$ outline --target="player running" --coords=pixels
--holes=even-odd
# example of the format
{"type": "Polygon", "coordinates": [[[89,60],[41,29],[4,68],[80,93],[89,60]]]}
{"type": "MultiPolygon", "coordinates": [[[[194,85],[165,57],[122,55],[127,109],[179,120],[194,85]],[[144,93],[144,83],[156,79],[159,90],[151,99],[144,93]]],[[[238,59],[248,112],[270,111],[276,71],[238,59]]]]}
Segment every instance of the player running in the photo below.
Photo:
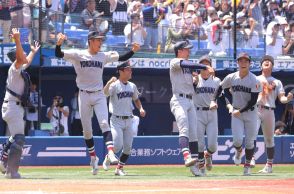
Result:
{"type": "Polygon", "coordinates": [[[194,62],[188,61],[190,50],[193,46],[187,41],[181,41],[176,43],[174,47],[176,58],[172,59],[170,63],[170,77],[172,88],[173,95],[170,101],[170,105],[171,111],[175,117],[177,125],[179,129],[179,142],[180,148],[183,154],[186,167],[190,167],[191,173],[196,176],[202,176],[202,173],[199,171],[197,162],[198,158],[198,149],[197,128],[196,113],[193,102],[192,97],[194,93],[193,84],[192,70],[199,69],[208,69],[211,73],[213,70],[210,66],[200,65],[196,65],[194,62]]]}
{"type": "Polygon", "coordinates": [[[119,163],[113,151],[113,140],[108,121],[108,114],[106,98],[103,91],[103,71],[105,64],[118,61],[125,61],[132,57],[134,53],[140,49],[140,45],[135,43],[130,51],[123,55],[119,55],[116,51],[102,52],[100,50],[105,36],[96,31],[90,31],[88,35],[88,49],[81,51],[73,50],[61,51],[61,46],[66,38],[66,36],[60,33],[58,36],[55,52],[56,57],[65,59],[73,64],[77,76],[76,81],[79,92],[78,100],[84,138],[91,160],[90,164],[92,167],[92,174],[96,175],[98,171],[98,164],[99,160],[96,155],[92,130],[92,122],[91,120],[94,109],[98,122],[103,134],[103,138],[108,150],[108,157],[111,163],[119,163]]]}
{"type": "MultiPolygon", "coordinates": [[[[258,111],[258,115],[257,134],[261,124],[261,126],[263,133],[267,156],[267,162],[264,168],[258,172],[263,173],[272,173],[272,167],[274,156],[274,139],[275,119],[274,110],[276,107],[275,103],[277,96],[281,103],[285,104],[293,99],[293,91],[289,92],[287,96],[285,96],[285,92],[281,81],[273,77],[272,76],[272,72],[274,65],[274,58],[266,54],[261,60],[261,64],[262,74],[257,77],[261,84],[263,90],[259,94],[257,102],[258,111]]],[[[254,158],[252,158],[251,163],[251,167],[254,167],[255,163],[254,158]]]]}
{"type": "Polygon", "coordinates": [[[257,121],[257,110],[255,106],[257,101],[258,95],[261,90],[260,84],[256,76],[252,73],[249,70],[251,60],[250,56],[246,53],[240,53],[237,59],[237,61],[239,68],[237,72],[227,75],[221,83],[221,87],[218,89],[218,95],[222,89],[227,89],[223,92],[229,93],[228,89],[231,89],[232,97],[232,105],[228,104],[229,111],[232,115],[231,123],[233,139],[233,145],[236,149],[235,154],[233,158],[235,164],[238,165],[241,163],[242,147],[243,139],[243,135],[245,132],[245,154],[244,175],[250,175],[250,161],[253,155],[254,151],[254,141],[257,135],[256,131],[257,121]]]}
{"type": "MultiPolygon", "coordinates": [[[[132,76],[132,70],[129,62],[125,62],[117,66],[117,69],[119,73],[119,78],[113,77],[108,81],[104,88],[104,93],[110,97],[109,106],[109,111],[112,115],[110,119],[110,123],[111,131],[113,136],[114,148],[114,152],[117,153],[122,150],[117,168],[115,170],[115,175],[122,176],[127,175],[123,168],[126,163],[131,151],[133,140],[134,135],[132,127],[133,127],[133,107],[132,102],[133,100],[135,105],[138,109],[141,117],[145,117],[145,111],[142,106],[141,102],[139,98],[139,93],[135,84],[129,81],[132,76]]],[[[110,161],[106,155],[103,165],[104,170],[109,170],[110,161]]]]}
{"type": "MultiPolygon", "coordinates": [[[[199,168],[202,174],[206,175],[204,163],[206,166],[206,168],[209,172],[212,168],[212,154],[217,150],[218,124],[217,109],[217,105],[215,101],[215,96],[219,87],[221,80],[218,78],[212,75],[209,71],[205,70],[201,70],[199,75],[195,75],[197,76],[196,81],[197,81],[195,89],[195,95],[193,99],[196,111],[197,117],[197,126],[198,146],[198,150],[199,168]],[[205,131],[207,135],[208,146],[205,152],[205,131]]],[[[211,60],[208,56],[204,56],[199,59],[199,63],[211,67],[211,60]]]]}

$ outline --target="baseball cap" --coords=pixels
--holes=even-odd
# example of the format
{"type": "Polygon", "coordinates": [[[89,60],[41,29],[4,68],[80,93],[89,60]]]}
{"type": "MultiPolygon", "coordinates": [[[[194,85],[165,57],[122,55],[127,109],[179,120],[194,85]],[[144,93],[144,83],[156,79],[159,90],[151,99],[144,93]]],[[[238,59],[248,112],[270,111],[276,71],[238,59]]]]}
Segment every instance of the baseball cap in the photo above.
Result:
{"type": "Polygon", "coordinates": [[[16,48],[13,48],[9,50],[7,54],[8,57],[11,62],[14,62],[16,59],[16,48]]]}
{"type": "Polygon", "coordinates": [[[186,41],[181,41],[177,42],[174,46],[174,51],[177,52],[177,51],[185,48],[189,49],[193,48],[193,45],[191,44],[190,43],[187,39],[186,41]]]}
{"type": "Polygon", "coordinates": [[[117,69],[120,70],[125,69],[123,68],[131,67],[130,62],[128,61],[126,61],[122,63],[121,62],[118,66],[117,64],[117,69]]]}
{"type": "Polygon", "coordinates": [[[290,1],[292,2],[289,2],[288,7],[289,10],[290,8],[290,7],[294,5],[294,2],[290,1]]]}
{"type": "Polygon", "coordinates": [[[237,19],[239,19],[243,17],[245,17],[245,13],[242,11],[240,12],[238,12],[236,16],[237,19]]]}
{"type": "Polygon", "coordinates": [[[93,39],[100,38],[101,39],[105,38],[104,34],[100,32],[96,31],[89,31],[88,36],[88,40],[93,39]]]}
{"type": "Polygon", "coordinates": [[[190,4],[188,4],[187,9],[187,11],[195,11],[194,5],[190,4]]]}
{"type": "Polygon", "coordinates": [[[278,24],[283,25],[287,25],[288,23],[286,18],[281,16],[276,16],[276,20],[278,24]]]}
{"type": "Polygon", "coordinates": [[[242,52],[238,55],[237,60],[241,60],[239,59],[244,58],[250,61],[251,61],[251,57],[246,53],[244,52],[242,52]]]}
{"type": "Polygon", "coordinates": [[[208,61],[211,65],[211,58],[207,55],[202,56],[199,60],[199,64],[200,63],[204,61],[208,61]]]}
{"type": "Polygon", "coordinates": [[[274,58],[272,56],[268,55],[264,55],[261,60],[261,65],[264,61],[268,60],[269,61],[274,65],[274,58]]]}

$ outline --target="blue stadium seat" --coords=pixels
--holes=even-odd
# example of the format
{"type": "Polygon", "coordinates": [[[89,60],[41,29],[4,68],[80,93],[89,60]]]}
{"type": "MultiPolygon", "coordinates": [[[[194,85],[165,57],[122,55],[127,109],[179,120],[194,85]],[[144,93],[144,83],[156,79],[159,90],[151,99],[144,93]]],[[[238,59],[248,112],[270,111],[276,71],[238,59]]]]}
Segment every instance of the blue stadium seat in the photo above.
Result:
{"type": "Polygon", "coordinates": [[[104,43],[108,45],[115,45],[123,43],[125,43],[125,36],[123,35],[118,36],[112,35],[108,35],[107,34],[106,39],[104,43]]]}
{"type": "Polygon", "coordinates": [[[225,128],[224,131],[224,135],[232,135],[232,129],[228,128],[225,128]]]}
{"type": "Polygon", "coordinates": [[[260,41],[258,44],[258,48],[264,48],[265,44],[265,42],[264,41],[260,41]]]}
{"type": "MultiPolygon", "coordinates": [[[[81,26],[80,25],[79,23],[64,23],[63,26],[64,24],[63,28],[64,26],[64,30],[67,29],[71,29],[71,27],[76,27],[77,29],[81,26]]],[[[57,32],[61,32],[62,30],[62,23],[58,22],[59,23],[56,23],[55,27],[57,32]]]]}
{"type": "Polygon", "coordinates": [[[20,36],[21,43],[28,43],[29,42],[29,38],[30,30],[29,28],[19,28],[19,30],[21,37],[20,36]]]}
{"type": "Polygon", "coordinates": [[[208,41],[206,40],[200,40],[200,43],[199,48],[202,49],[207,49],[207,47],[208,41]]]}

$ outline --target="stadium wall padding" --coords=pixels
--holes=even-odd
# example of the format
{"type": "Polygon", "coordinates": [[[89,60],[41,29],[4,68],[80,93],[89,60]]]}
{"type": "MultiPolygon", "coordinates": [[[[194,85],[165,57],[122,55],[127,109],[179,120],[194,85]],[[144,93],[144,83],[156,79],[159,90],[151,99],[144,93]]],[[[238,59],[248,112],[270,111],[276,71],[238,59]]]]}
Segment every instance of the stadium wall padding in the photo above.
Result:
{"type": "MultiPolygon", "coordinates": [[[[86,149],[83,137],[27,137],[22,156],[21,165],[34,166],[42,166],[44,165],[53,166],[89,165],[89,156],[86,149]]],[[[178,145],[178,136],[154,136],[142,137],[135,137],[132,152],[127,164],[145,164],[183,164],[183,158],[178,145]]],[[[275,156],[274,163],[289,163],[294,164],[294,136],[279,136],[275,138],[275,156]]],[[[222,136],[218,138],[218,150],[213,156],[213,164],[233,164],[233,160],[234,150],[231,136],[222,136]]],[[[257,163],[266,163],[266,157],[265,148],[262,136],[259,136],[257,142],[257,147],[255,157],[257,163]]],[[[100,159],[99,165],[103,162],[106,150],[102,137],[94,137],[97,155],[100,159]]],[[[2,144],[5,140],[5,138],[1,136],[0,141],[2,144]]],[[[242,159],[244,162],[244,151],[243,149],[242,159]]],[[[2,148],[0,145],[0,151],[2,148]]]]}

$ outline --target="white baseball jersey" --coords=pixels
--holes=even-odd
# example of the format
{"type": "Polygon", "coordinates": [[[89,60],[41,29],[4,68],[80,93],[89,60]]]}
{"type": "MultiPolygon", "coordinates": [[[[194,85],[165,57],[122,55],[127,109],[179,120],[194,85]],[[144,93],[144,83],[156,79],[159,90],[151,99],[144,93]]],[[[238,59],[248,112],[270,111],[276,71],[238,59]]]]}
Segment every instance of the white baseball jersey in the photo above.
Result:
{"type": "Polygon", "coordinates": [[[262,105],[274,108],[276,107],[275,102],[276,99],[279,94],[284,93],[285,93],[282,82],[279,80],[271,76],[270,77],[266,77],[262,75],[261,75],[256,78],[260,81],[260,82],[262,89],[261,93],[259,95],[257,103],[258,105],[262,105]]]}
{"type": "Polygon", "coordinates": [[[193,99],[196,107],[209,107],[212,100],[213,100],[214,96],[214,95],[219,87],[221,81],[219,78],[212,76],[211,76],[206,80],[201,77],[201,75],[198,75],[198,81],[197,85],[195,89],[195,95],[193,99]]]}
{"type": "Polygon", "coordinates": [[[234,108],[240,109],[245,107],[251,98],[251,92],[260,92],[261,90],[260,84],[257,78],[253,73],[249,72],[249,74],[243,78],[240,78],[239,74],[239,71],[227,75],[221,83],[222,89],[231,88],[232,92],[233,100],[232,104],[234,108]]]}
{"type": "Polygon", "coordinates": [[[133,108],[132,101],[138,99],[139,93],[135,84],[129,81],[125,84],[123,83],[119,80],[116,81],[110,85],[109,90],[110,101],[109,102],[109,112],[114,115],[119,116],[129,116],[133,115],[133,108]]]}
{"type": "Polygon", "coordinates": [[[170,78],[172,86],[172,90],[173,94],[187,94],[191,95],[194,93],[193,84],[192,72],[191,69],[187,68],[181,68],[180,65],[180,60],[184,60],[179,58],[175,58],[170,61],[170,78]]]}
{"type": "MultiPolygon", "coordinates": [[[[8,75],[6,83],[7,83],[7,87],[14,92],[19,95],[22,95],[24,91],[24,86],[25,84],[24,79],[23,79],[21,74],[22,68],[16,69],[15,64],[14,62],[10,67],[8,71],[8,75]]],[[[5,95],[4,100],[9,101],[20,101],[18,98],[12,95],[7,91],[6,91],[5,95]]]]}
{"type": "Polygon", "coordinates": [[[103,73],[104,65],[111,62],[115,62],[118,61],[119,55],[116,51],[103,52],[99,52],[95,55],[91,55],[88,51],[89,50],[76,51],[78,50],[69,50],[64,52],[64,59],[67,60],[72,63],[75,69],[75,71],[77,75],[76,82],[79,89],[90,91],[95,91],[102,90],[103,88],[103,81],[102,77],[103,73]]]}
{"type": "MultiPolygon", "coordinates": [[[[14,136],[16,134],[24,134],[24,124],[25,124],[23,119],[24,115],[24,109],[21,105],[16,103],[20,101],[18,98],[12,95],[8,92],[6,91],[4,99],[4,101],[8,101],[9,102],[4,102],[2,106],[2,116],[3,120],[7,123],[9,130],[11,136],[14,136]]],[[[24,84],[25,86],[24,80],[21,75],[21,72],[22,68],[16,69],[15,64],[14,62],[10,67],[8,71],[7,83],[7,87],[11,90],[20,95],[22,95],[24,91],[24,84]]]]}

